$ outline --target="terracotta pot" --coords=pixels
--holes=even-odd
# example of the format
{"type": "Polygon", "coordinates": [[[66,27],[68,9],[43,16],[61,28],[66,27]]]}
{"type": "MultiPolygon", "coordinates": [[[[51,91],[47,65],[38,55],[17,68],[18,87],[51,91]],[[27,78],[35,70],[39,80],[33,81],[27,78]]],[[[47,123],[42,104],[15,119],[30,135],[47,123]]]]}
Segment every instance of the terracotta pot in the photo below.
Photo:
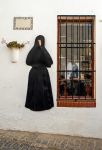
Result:
{"type": "Polygon", "coordinates": [[[89,96],[90,94],[90,85],[88,84],[86,84],[86,95],[89,96]]]}

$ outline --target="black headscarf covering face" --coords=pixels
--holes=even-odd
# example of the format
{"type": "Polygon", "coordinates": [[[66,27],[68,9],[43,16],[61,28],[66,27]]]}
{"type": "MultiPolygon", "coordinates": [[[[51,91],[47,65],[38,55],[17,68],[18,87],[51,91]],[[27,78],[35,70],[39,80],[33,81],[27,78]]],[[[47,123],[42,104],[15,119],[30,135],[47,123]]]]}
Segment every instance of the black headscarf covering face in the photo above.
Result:
{"type": "Polygon", "coordinates": [[[40,35],[36,37],[34,46],[37,47],[39,46],[44,47],[45,45],[45,39],[43,35],[40,35]],[[41,41],[41,45],[39,45],[39,39],[41,41]]]}
{"type": "Polygon", "coordinates": [[[53,63],[53,61],[50,55],[46,49],[45,46],[45,39],[43,35],[38,35],[35,40],[34,46],[32,48],[28,54],[26,60],[26,64],[32,66],[34,66],[32,65],[39,63],[37,64],[42,64],[46,66],[47,67],[51,67],[51,66],[53,63]],[[41,42],[41,46],[39,43],[39,39],[41,42]]]}

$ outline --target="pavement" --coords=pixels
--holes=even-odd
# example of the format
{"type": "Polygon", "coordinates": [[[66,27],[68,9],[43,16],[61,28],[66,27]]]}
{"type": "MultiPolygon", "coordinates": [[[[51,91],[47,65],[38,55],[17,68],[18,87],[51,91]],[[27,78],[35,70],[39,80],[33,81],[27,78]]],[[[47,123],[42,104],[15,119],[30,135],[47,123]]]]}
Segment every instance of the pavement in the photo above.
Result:
{"type": "Polygon", "coordinates": [[[32,132],[19,131],[1,130],[0,131],[0,150],[102,150],[102,139],[95,138],[91,138],[79,137],[66,135],[50,134],[36,132],[32,133],[32,132]]]}

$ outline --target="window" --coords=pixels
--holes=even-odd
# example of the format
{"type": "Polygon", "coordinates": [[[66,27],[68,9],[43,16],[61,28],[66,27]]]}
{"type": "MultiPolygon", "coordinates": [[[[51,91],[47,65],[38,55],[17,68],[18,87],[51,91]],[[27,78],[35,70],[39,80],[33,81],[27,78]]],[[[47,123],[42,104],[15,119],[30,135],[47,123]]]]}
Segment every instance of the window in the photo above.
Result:
{"type": "Polygon", "coordinates": [[[95,107],[96,105],[96,100],[95,95],[96,97],[95,80],[96,73],[95,62],[95,40],[94,36],[95,32],[95,16],[82,16],[84,15],[78,16],[79,15],[73,16],[59,16],[61,15],[57,16],[58,24],[58,28],[57,49],[57,106],[60,107],[95,107]]]}

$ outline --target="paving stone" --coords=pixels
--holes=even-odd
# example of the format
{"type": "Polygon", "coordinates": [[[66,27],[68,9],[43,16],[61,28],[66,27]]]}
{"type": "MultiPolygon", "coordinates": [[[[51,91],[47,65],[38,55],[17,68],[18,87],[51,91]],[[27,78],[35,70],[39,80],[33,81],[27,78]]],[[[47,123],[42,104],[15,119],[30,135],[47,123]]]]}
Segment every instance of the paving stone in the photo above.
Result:
{"type": "Polygon", "coordinates": [[[26,132],[16,131],[12,131],[6,130],[8,131],[2,130],[0,130],[0,150],[102,150],[102,139],[88,138],[78,137],[62,135],[52,134],[37,133],[26,132]]]}

